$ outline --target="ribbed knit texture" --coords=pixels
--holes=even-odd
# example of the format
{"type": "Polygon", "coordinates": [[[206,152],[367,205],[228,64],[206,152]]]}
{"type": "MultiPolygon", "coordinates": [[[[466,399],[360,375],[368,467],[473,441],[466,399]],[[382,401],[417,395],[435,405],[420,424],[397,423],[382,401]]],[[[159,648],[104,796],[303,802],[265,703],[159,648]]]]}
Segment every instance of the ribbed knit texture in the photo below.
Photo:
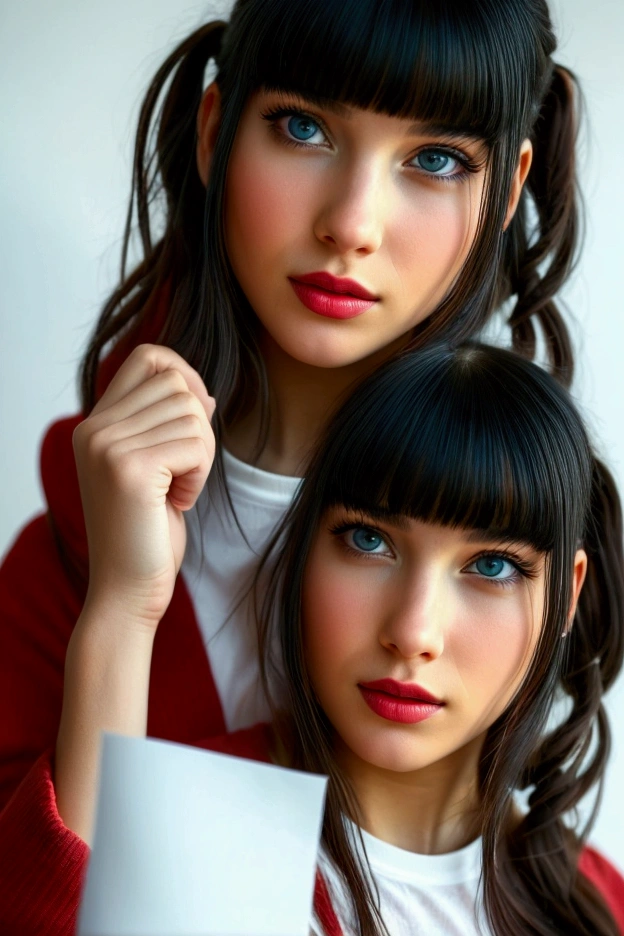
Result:
{"type": "Polygon", "coordinates": [[[74,933],[79,896],[89,851],[85,842],[64,826],[56,809],[49,754],[44,754],[33,766],[0,816],[0,932],[5,936],[38,936],[42,934],[69,936],[74,933]]]}

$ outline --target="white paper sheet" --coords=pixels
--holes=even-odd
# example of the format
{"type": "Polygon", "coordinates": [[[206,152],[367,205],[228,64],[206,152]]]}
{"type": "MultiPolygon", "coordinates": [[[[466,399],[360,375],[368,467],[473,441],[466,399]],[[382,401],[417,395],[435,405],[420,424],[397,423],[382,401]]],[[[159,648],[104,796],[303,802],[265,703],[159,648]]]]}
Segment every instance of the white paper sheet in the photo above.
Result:
{"type": "Polygon", "coordinates": [[[308,936],[326,778],[167,742],[104,734],[94,842],[79,919],[78,936],[264,936],[308,936]]]}

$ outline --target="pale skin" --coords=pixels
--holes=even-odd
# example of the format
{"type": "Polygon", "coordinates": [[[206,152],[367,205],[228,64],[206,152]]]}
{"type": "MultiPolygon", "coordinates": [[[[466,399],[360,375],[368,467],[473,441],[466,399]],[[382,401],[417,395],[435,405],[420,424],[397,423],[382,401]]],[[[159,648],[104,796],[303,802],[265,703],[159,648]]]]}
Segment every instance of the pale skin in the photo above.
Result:
{"type": "MultiPolygon", "coordinates": [[[[322,520],[304,574],[302,613],[307,668],[318,699],[335,730],[335,748],[340,765],[352,783],[362,809],[363,827],[375,836],[404,849],[427,854],[446,853],[463,847],[479,834],[478,764],[487,730],[509,704],[529,668],[542,625],[545,581],[545,557],[527,544],[494,539],[479,531],[449,528],[408,519],[381,521],[333,507],[322,520]],[[432,717],[416,724],[399,724],[370,710],[357,684],[385,678],[421,686],[445,704],[432,717]],[[501,568],[494,579],[479,571],[485,558],[501,568]],[[375,547],[374,553],[357,547],[362,532],[375,547]]],[[[581,548],[575,556],[567,627],[571,624],[587,567],[587,556],[581,548]]]]}
{"type": "MultiPolygon", "coordinates": [[[[269,438],[257,464],[265,470],[296,476],[335,403],[354,381],[369,373],[407,340],[412,329],[436,307],[458,275],[475,237],[484,182],[484,150],[479,140],[430,132],[425,125],[351,107],[317,106],[291,94],[259,92],[251,98],[243,115],[229,164],[226,222],[227,248],[235,273],[261,323],[264,358],[271,390],[269,438]],[[320,270],[357,280],[380,299],[366,314],[344,323],[320,317],[303,307],[293,293],[287,277],[320,270]],[[474,164],[475,171],[461,175],[461,163],[455,158],[452,172],[442,179],[418,169],[417,160],[438,146],[440,152],[455,151],[474,164]],[[287,116],[268,119],[276,109],[309,115],[319,130],[305,147],[293,147],[287,116]]],[[[216,84],[206,90],[198,117],[197,165],[200,176],[206,185],[219,117],[219,93],[216,84]]],[[[246,420],[228,429],[227,445],[241,460],[250,460],[256,447],[260,413],[255,409],[246,420]]],[[[513,217],[532,159],[531,142],[523,141],[511,187],[505,226],[513,217]]]]}
{"type": "MultiPolygon", "coordinates": [[[[226,201],[226,234],[231,263],[261,323],[261,341],[271,393],[269,438],[257,464],[266,470],[290,475],[299,472],[329,414],[348,388],[408,340],[412,328],[430,313],[457,277],[474,239],[484,178],[483,149],[479,141],[433,134],[410,121],[359,110],[309,107],[300,100],[262,93],[253,97],[242,117],[230,163],[226,201]],[[369,313],[342,323],[316,316],[296,299],[287,277],[320,270],[359,281],[380,298],[369,313]],[[266,119],[266,109],[280,105],[311,114],[319,131],[303,150],[284,143],[289,128],[288,117],[266,119]],[[476,167],[458,182],[461,161],[451,156],[448,181],[435,180],[417,163],[423,152],[446,152],[450,146],[476,167]]],[[[55,780],[59,812],[67,826],[91,842],[100,735],[103,730],[142,737],[146,731],[149,676],[154,633],[169,603],[186,544],[183,513],[193,506],[206,481],[215,452],[210,421],[215,405],[198,374],[170,349],[143,345],[129,357],[91,414],[77,430],[74,443],[89,543],[90,578],[87,599],[67,649],[63,707],[56,752],[55,780]]],[[[198,116],[197,172],[206,183],[219,122],[219,93],[214,84],[205,93],[198,116]]],[[[256,444],[260,414],[254,409],[243,421],[226,429],[226,445],[241,459],[250,460],[256,444]]],[[[514,214],[531,162],[531,144],[523,142],[510,192],[506,224],[514,214]]]]}

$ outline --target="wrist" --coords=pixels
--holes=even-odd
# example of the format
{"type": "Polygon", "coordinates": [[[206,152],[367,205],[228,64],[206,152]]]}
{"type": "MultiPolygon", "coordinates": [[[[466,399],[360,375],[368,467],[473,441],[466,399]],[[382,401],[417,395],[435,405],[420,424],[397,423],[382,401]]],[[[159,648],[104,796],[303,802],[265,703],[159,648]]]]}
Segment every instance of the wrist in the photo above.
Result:
{"type": "Polygon", "coordinates": [[[91,600],[85,606],[69,642],[65,663],[63,705],[57,741],[55,778],[59,813],[66,824],[90,844],[95,802],[101,732],[105,731],[134,736],[146,736],[151,662],[155,629],[148,628],[132,614],[120,613],[117,602],[91,600]]]}
{"type": "Polygon", "coordinates": [[[158,625],[166,609],[167,605],[154,598],[153,594],[141,593],[139,589],[123,589],[99,584],[90,581],[83,607],[75,628],[79,633],[100,633],[109,634],[117,639],[134,639],[148,642],[153,641],[158,625]]]}

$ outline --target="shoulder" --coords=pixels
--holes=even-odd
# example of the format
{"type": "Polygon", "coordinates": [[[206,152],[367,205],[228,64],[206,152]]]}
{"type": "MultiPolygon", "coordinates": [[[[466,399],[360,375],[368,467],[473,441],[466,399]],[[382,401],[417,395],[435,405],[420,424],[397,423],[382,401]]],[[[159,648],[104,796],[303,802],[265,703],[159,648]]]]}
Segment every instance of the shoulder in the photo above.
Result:
{"type": "Polygon", "coordinates": [[[270,725],[266,723],[259,723],[251,727],[198,742],[197,746],[207,750],[257,761],[268,763],[272,763],[273,733],[270,725]]]}
{"type": "Polygon", "coordinates": [[[587,846],[582,851],[579,863],[579,869],[594,885],[606,902],[622,933],[624,933],[624,878],[617,868],[594,848],[587,846]]]}

